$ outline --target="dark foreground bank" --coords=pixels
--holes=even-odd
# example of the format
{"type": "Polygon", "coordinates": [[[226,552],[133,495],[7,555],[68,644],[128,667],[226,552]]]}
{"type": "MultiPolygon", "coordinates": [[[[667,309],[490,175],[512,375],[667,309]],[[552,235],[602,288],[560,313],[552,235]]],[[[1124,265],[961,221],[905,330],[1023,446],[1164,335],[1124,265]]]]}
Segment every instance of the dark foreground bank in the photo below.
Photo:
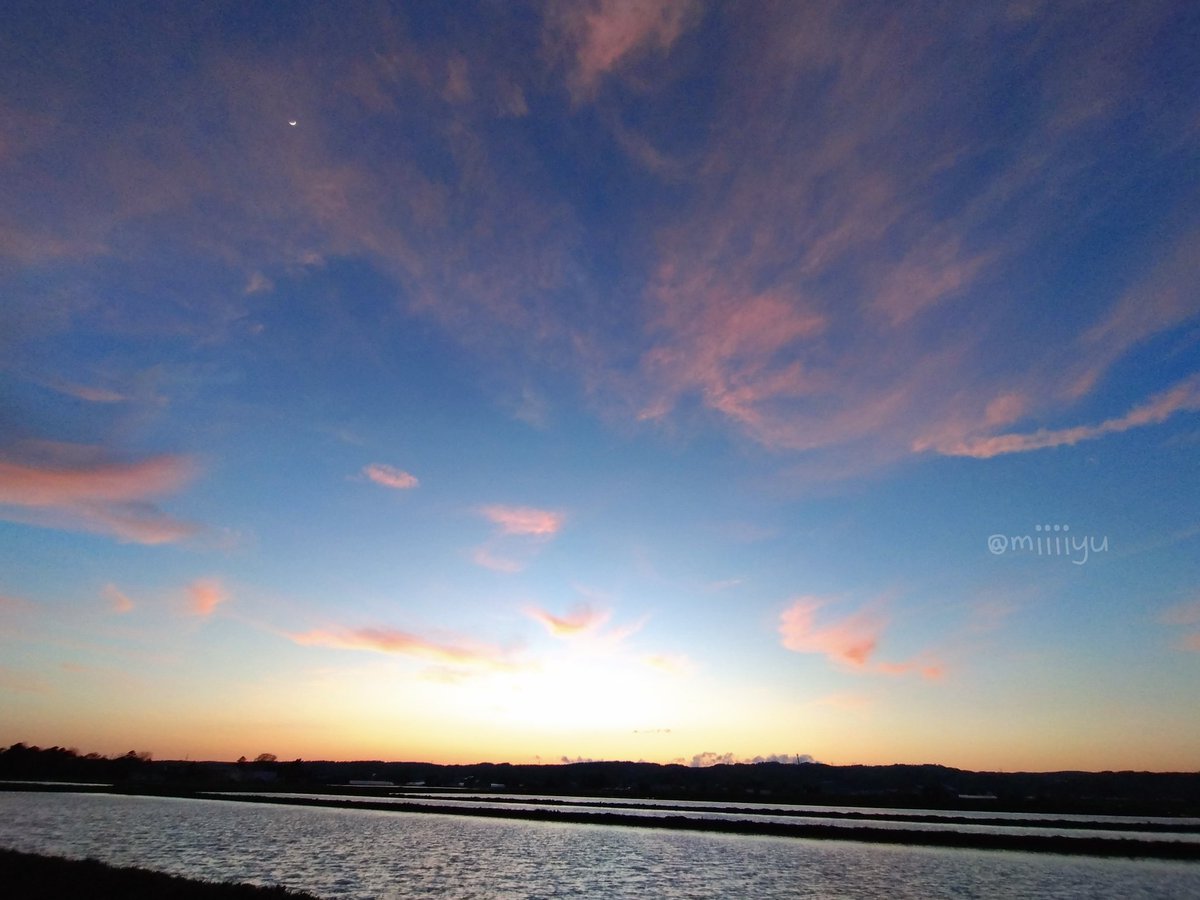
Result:
{"type": "Polygon", "coordinates": [[[219,883],[184,878],[133,867],[113,867],[94,860],[70,860],[59,857],[43,856],[0,849],[0,885],[5,896],[19,900],[61,900],[65,898],[121,898],[125,900],[159,900],[170,897],[174,900],[318,900],[313,895],[280,887],[262,887],[245,884],[219,883]]]}

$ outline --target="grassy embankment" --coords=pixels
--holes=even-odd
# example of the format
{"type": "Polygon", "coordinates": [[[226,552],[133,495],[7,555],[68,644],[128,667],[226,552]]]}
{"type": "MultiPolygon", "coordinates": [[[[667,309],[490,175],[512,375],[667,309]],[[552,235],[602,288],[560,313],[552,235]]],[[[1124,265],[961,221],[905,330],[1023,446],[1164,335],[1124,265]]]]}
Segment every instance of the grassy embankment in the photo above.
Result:
{"type": "Polygon", "coordinates": [[[134,867],[115,867],[93,860],[73,860],[0,849],[0,885],[5,896],[25,900],[57,900],[74,897],[99,898],[121,898],[125,900],[160,900],[168,897],[174,900],[319,900],[313,895],[278,886],[272,887],[194,880],[134,867]]]}

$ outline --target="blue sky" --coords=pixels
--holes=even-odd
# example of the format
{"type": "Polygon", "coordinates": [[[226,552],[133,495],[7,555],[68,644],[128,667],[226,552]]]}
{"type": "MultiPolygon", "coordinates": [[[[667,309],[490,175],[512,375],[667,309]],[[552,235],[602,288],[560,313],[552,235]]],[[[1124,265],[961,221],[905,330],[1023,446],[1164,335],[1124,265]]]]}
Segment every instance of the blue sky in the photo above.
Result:
{"type": "Polygon", "coordinates": [[[977,769],[1196,769],[1200,727],[1191,705],[1200,680],[1200,291],[1200,107],[1195,92],[1200,15],[1186,3],[804,4],[739,5],[680,0],[355,6],[150,8],[134,4],[16,6],[1,41],[0,366],[0,739],[194,758],[253,756],[527,761],[590,758],[693,762],[803,753],[830,763],[938,762],[977,769]],[[1083,542],[1039,554],[1042,535],[1083,542]]]}

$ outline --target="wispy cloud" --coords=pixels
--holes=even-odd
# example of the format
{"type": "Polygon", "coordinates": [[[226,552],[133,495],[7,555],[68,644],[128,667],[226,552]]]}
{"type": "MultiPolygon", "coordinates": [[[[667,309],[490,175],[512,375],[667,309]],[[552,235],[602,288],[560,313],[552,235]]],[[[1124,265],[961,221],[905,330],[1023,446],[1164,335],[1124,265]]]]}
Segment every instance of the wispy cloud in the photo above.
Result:
{"type": "MultiPolygon", "coordinates": [[[[471,347],[519,346],[573,358],[593,396],[660,423],[694,411],[776,449],[818,451],[876,466],[910,454],[916,440],[981,439],[1008,425],[979,422],[991,398],[1020,392],[1047,408],[1087,394],[1122,354],[1196,315],[1196,235],[1179,239],[1163,214],[1163,243],[1179,249],[1132,291],[1072,299],[1053,322],[1012,299],[1034,294],[1029,256],[1065,248],[1060,209],[1083,229],[1097,217],[1093,175],[1118,185],[1192,144],[1196,105],[1147,88],[1148,35],[1165,32],[1173,4],[1131,7],[1091,24],[1072,6],[1048,7],[1019,26],[1003,5],[960,18],[936,5],[863,17],[844,4],[758,4],[746,9],[682,0],[566,0],[546,5],[542,53],[511,54],[508,42],[463,32],[461,46],[416,41],[401,9],[346,17],[343,41],[305,28],[271,52],[206,51],[163,92],[192,107],[223,110],[222,154],[165,153],[206,139],[204,119],[179,125],[162,116],[79,133],[76,115],[95,106],[88,85],[59,85],[55,109],[4,109],[23,136],[3,160],[17,200],[0,218],[1,245],[23,259],[109,255],[115,238],[163,236],[229,266],[251,295],[212,316],[214,328],[244,321],[269,272],[338,256],[361,258],[403,287],[409,311],[430,317],[471,347]],[[627,279],[607,297],[589,251],[588,212],[572,192],[512,175],[544,166],[545,142],[495,128],[497,117],[527,114],[535,91],[550,109],[564,82],[577,101],[596,101],[595,138],[642,159],[648,186],[611,210],[637,244],[627,279]],[[618,334],[595,327],[594,311],[618,295],[632,325],[618,334]],[[1012,120],[981,116],[999,84],[1015,86],[1012,120]],[[49,182],[74,213],[23,220],[20,212],[57,208],[36,193],[49,182]],[[413,140],[347,143],[343,136],[390,125],[413,140]],[[633,117],[601,89],[617,77],[638,99],[633,117]],[[54,147],[70,147],[96,164],[51,168],[54,147]],[[201,195],[231,197],[217,218],[201,195]],[[667,167],[676,203],[658,203],[667,167]],[[430,169],[428,147],[455,164],[430,169]],[[721,34],[720,55],[701,42],[721,34]],[[321,72],[303,62],[320,49],[321,72]],[[587,302],[560,302],[579,289],[587,302]]],[[[75,324],[136,315],[94,302],[59,318],[75,324]]],[[[627,177],[592,156],[570,160],[583,177],[627,177]]],[[[170,317],[189,320],[199,305],[185,301],[170,317]]]]}
{"type": "Polygon", "coordinates": [[[124,593],[115,585],[110,583],[105,585],[103,589],[103,593],[105,597],[109,602],[114,613],[121,614],[129,613],[134,609],[136,605],[132,599],[124,593]]]}
{"type": "Polygon", "coordinates": [[[898,662],[886,662],[875,659],[882,633],[887,623],[877,607],[869,606],[841,618],[818,625],[817,612],[831,603],[827,598],[803,596],[795,599],[780,615],[779,630],[784,647],[795,652],[822,655],[841,667],[887,675],[919,674],[926,679],[937,680],[945,675],[944,665],[930,658],[898,662]]]}
{"type": "Polygon", "coordinates": [[[781,615],[779,629],[785,648],[798,652],[823,654],[833,662],[857,668],[865,667],[876,649],[883,622],[871,612],[861,611],[822,627],[816,626],[816,612],[829,601],[813,597],[797,598],[781,615]]]}
{"type": "Polygon", "coordinates": [[[261,272],[255,271],[250,276],[243,290],[243,294],[250,295],[268,293],[274,289],[274,283],[261,272]]]}
{"type": "Polygon", "coordinates": [[[429,659],[442,664],[500,669],[511,669],[515,664],[510,654],[498,647],[462,640],[440,641],[397,629],[384,627],[365,627],[356,629],[334,630],[318,629],[303,633],[290,633],[286,635],[297,644],[410,656],[429,659]]]}
{"type": "Polygon", "coordinates": [[[215,612],[217,608],[229,600],[229,595],[221,583],[215,579],[201,579],[190,584],[187,589],[188,605],[188,612],[192,615],[200,617],[209,617],[215,612]]]}
{"type": "Polygon", "coordinates": [[[177,491],[195,475],[196,466],[188,456],[161,455],[133,462],[109,461],[99,448],[82,445],[56,444],[44,442],[26,446],[22,455],[0,454],[0,517],[29,524],[102,533],[126,541],[147,544],[175,543],[200,532],[199,526],[174,519],[147,501],[151,498],[177,491]]]}
{"type": "Polygon", "coordinates": [[[524,567],[523,563],[517,560],[498,555],[486,545],[473,549],[471,559],[478,565],[496,572],[507,574],[514,574],[521,571],[524,567]]]}
{"type": "Polygon", "coordinates": [[[557,5],[557,15],[551,17],[558,37],[566,42],[572,53],[572,80],[577,96],[587,96],[595,89],[600,78],[626,61],[648,50],[668,51],[683,31],[688,15],[699,6],[694,0],[598,0],[588,3],[577,3],[568,1],[557,5]]]}
{"type": "Polygon", "coordinates": [[[1030,433],[1013,433],[941,443],[918,441],[912,446],[915,451],[934,450],[944,455],[963,456],[985,459],[1004,454],[1067,446],[1140,427],[1159,424],[1179,412],[1200,410],[1200,374],[1183,380],[1121,416],[1108,419],[1097,425],[1073,427],[1053,430],[1043,429],[1030,433]]]}
{"type": "Polygon", "coordinates": [[[1183,650],[1200,652],[1200,598],[1174,605],[1162,611],[1158,617],[1160,623],[1188,630],[1179,640],[1177,646],[1183,650]]]}
{"type": "Polygon", "coordinates": [[[493,505],[480,508],[480,514],[499,527],[499,533],[503,535],[522,535],[548,538],[557,533],[564,524],[565,517],[562,513],[530,507],[493,505]]]}
{"type": "Polygon", "coordinates": [[[526,615],[545,626],[550,634],[560,637],[568,637],[598,630],[610,617],[611,613],[606,610],[596,610],[585,604],[579,604],[564,616],[557,616],[535,606],[529,606],[524,609],[526,615]]]}
{"type": "MultiPolygon", "coordinates": [[[[1039,38],[1058,47],[1052,63],[1025,60],[1018,74],[1043,85],[1071,77],[1072,92],[1048,92],[1017,134],[997,135],[973,111],[993,77],[1011,78],[1012,25],[999,12],[989,24],[952,21],[935,12],[862,19],[834,4],[760,7],[736,18],[742,40],[729,44],[729,66],[756,72],[756,77],[720,80],[711,111],[719,127],[694,160],[688,216],[660,229],[657,262],[645,291],[650,346],[641,354],[642,420],[692,417],[697,406],[767,446],[859,461],[851,472],[874,469],[932,447],[995,453],[1103,436],[1141,423],[1138,419],[1043,435],[992,436],[1024,415],[1060,415],[1098,383],[1097,377],[1137,344],[1198,315],[1196,234],[1186,235],[1146,280],[1110,309],[1111,295],[1074,296],[1050,329],[1036,306],[1008,299],[1034,290],[1023,262],[1047,235],[1033,225],[1051,220],[1053,201],[1088,209],[1090,178],[1113,165],[1094,136],[1121,131],[1122,104],[1131,103],[1147,21],[1135,15],[1112,22],[1113,34],[1096,35],[1118,76],[1104,73],[1088,43],[1069,40],[1080,24],[1064,11],[1039,21],[1039,38]],[[997,46],[982,68],[967,71],[954,46],[964,30],[997,46]],[[780,93],[798,99],[790,115],[764,115],[780,93]],[[1002,141],[1005,160],[983,172],[976,167],[1002,141]],[[1063,115],[1084,97],[1117,103],[1084,103],[1088,116],[1063,115]],[[952,80],[964,89],[947,103],[943,86],[952,80]],[[1074,77],[1074,68],[1090,71],[1108,85],[1074,77]],[[1070,389],[1091,373],[1083,393],[1070,389]]],[[[1183,123],[1155,122],[1182,142],[1183,123]]],[[[664,106],[663,134],[674,121],[664,106]]]]}
{"type": "Polygon", "coordinates": [[[362,468],[362,473],[368,478],[375,483],[389,488],[401,490],[416,488],[419,484],[419,480],[412,474],[389,465],[380,463],[372,463],[362,468]]]}
{"type": "Polygon", "coordinates": [[[1186,626],[1191,625],[1200,625],[1200,599],[1177,604],[1166,609],[1161,613],[1159,619],[1162,623],[1167,624],[1186,626]]]}
{"type": "Polygon", "coordinates": [[[510,574],[521,571],[531,556],[537,553],[540,545],[554,537],[564,525],[566,518],[563,513],[539,508],[518,506],[491,505],[479,508],[478,513],[496,526],[497,531],[491,538],[472,552],[472,559],[476,564],[495,571],[510,574]]]}
{"type": "Polygon", "coordinates": [[[52,388],[60,393],[93,403],[106,404],[122,403],[130,400],[127,396],[119,392],[106,388],[59,381],[52,384],[52,388]]]}
{"type": "Polygon", "coordinates": [[[18,693],[43,694],[52,693],[52,688],[40,675],[25,670],[12,668],[5,666],[0,666],[0,691],[18,693]]]}

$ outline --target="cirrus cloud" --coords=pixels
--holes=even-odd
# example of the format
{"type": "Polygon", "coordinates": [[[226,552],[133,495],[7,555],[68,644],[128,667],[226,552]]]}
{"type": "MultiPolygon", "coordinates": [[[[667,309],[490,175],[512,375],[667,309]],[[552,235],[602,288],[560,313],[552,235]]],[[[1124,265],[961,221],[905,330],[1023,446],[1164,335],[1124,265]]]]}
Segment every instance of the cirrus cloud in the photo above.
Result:
{"type": "Polygon", "coordinates": [[[193,477],[197,468],[191,457],[165,454],[130,462],[111,461],[102,449],[87,445],[46,442],[33,442],[7,452],[0,451],[0,519],[46,527],[88,531],[112,536],[122,541],[152,545],[177,542],[200,532],[200,526],[172,518],[148,501],[152,498],[177,491],[193,477]]]}
{"type": "Polygon", "coordinates": [[[288,638],[301,646],[318,646],[331,648],[420,657],[444,664],[500,669],[510,669],[516,667],[508,653],[497,647],[460,639],[444,641],[435,640],[410,632],[388,627],[363,627],[347,629],[316,629],[302,633],[287,633],[288,638]]]}
{"type": "Polygon", "coordinates": [[[565,514],[556,511],[524,506],[491,505],[478,508],[478,513],[498,527],[496,533],[487,541],[472,552],[472,559],[477,565],[502,573],[512,574],[522,570],[529,559],[538,552],[538,545],[551,539],[560,531],[566,520],[565,514]]]}
{"type": "Polygon", "coordinates": [[[1011,433],[979,438],[959,438],[948,441],[921,439],[913,443],[913,451],[933,450],[944,455],[985,459],[1000,455],[1071,445],[1149,425],[1160,424],[1178,412],[1200,410],[1200,375],[1194,375],[1158,394],[1121,416],[1108,419],[1096,425],[1077,426],[1060,429],[1043,429],[1029,433],[1011,433]]]}

